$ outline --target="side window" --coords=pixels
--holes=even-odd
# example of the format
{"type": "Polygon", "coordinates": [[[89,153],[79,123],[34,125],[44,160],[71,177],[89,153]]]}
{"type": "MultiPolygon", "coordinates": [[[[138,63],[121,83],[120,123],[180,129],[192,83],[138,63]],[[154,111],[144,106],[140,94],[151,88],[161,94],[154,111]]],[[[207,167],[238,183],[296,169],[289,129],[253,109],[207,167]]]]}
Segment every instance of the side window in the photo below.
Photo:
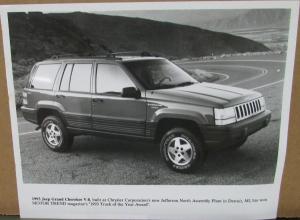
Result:
{"type": "Polygon", "coordinates": [[[97,67],[96,92],[99,93],[114,93],[121,94],[123,88],[128,87],[135,87],[135,86],[131,80],[120,66],[111,64],[98,64],[97,67]]]}
{"type": "Polygon", "coordinates": [[[69,89],[70,76],[72,71],[73,65],[74,64],[67,64],[65,67],[65,68],[61,82],[60,86],[60,90],[64,91],[68,91],[69,89]]]}
{"type": "Polygon", "coordinates": [[[74,64],[73,69],[71,76],[70,83],[70,89],[68,90],[75,92],[90,92],[90,85],[92,68],[92,64],[74,64]]]}
{"type": "Polygon", "coordinates": [[[38,89],[40,89],[51,90],[53,86],[56,76],[61,65],[62,64],[42,64],[37,67],[37,68],[31,83],[31,87],[38,89]]]}

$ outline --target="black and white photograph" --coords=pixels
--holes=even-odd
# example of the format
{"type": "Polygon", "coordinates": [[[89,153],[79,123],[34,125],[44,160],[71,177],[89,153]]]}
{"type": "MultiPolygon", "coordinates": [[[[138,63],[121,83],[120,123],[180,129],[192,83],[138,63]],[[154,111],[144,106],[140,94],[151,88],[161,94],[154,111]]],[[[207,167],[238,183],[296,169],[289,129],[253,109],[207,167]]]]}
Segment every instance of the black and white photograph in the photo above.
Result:
{"type": "Polygon", "coordinates": [[[282,2],[251,7],[251,3],[238,7],[226,1],[224,9],[219,5],[206,3],[202,8],[200,1],[189,7],[180,2],[168,8],[168,4],[150,3],[98,4],[70,5],[46,7],[40,6],[8,9],[5,13],[7,34],[6,61],[13,87],[13,103],[18,131],[15,152],[19,159],[17,166],[20,184],[40,186],[60,185],[143,186],[241,186],[270,185],[280,181],[285,154],[291,81],[293,72],[293,62],[296,27],[292,26],[299,12],[293,12],[293,4],[285,6],[282,2]]]}
{"type": "Polygon", "coordinates": [[[288,9],[244,9],[240,10],[204,10],[146,11],[89,12],[56,13],[22,12],[8,14],[19,131],[24,183],[138,184],[264,184],[273,182],[276,166],[281,117],[282,95],[290,14],[288,9]]]}

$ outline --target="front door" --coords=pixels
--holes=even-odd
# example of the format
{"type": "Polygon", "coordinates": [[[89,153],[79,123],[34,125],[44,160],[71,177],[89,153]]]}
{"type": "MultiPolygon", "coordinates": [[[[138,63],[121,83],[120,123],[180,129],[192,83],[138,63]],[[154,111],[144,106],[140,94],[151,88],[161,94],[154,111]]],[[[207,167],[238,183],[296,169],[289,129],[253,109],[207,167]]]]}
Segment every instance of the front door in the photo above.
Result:
{"type": "Polygon", "coordinates": [[[126,87],[136,87],[122,67],[117,64],[104,64],[98,63],[96,67],[95,86],[95,93],[92,97],[92,119],[93,129],[103,132],[115,134],[123,134],[139,136],[145,136],[146,108],[146,100],[144,95],[140,98],[128,98],[122,97],[122,89],[126,87]]]}

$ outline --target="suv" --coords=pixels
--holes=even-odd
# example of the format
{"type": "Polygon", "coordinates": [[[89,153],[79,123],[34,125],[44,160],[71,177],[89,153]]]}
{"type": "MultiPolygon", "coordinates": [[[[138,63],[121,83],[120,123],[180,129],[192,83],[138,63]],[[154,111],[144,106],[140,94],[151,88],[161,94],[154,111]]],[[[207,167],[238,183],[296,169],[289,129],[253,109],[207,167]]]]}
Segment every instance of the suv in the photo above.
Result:
{"type": "Polygon", "coordinates": [[[42,137],[46,145],[53,151],[65,151],[69,149],[75,136],[88,134],[116,136],[146,139],[160,143],[160,149],[163,160],[174,170],[183,172],[191,170],[204,161],[206,150],[213,148],[237,148],[245,142],[248,136],[268,125],[272,113],[266,109],[264,98],[258,92],[227,86],[197,81],[185,71],[165,58],[157,57],[123,57],[97,58],[55,58],[35,64],[23,93],[23,102],[22,111],[25,119],[38,125],[37,129],[41,128],[42,137]]]}

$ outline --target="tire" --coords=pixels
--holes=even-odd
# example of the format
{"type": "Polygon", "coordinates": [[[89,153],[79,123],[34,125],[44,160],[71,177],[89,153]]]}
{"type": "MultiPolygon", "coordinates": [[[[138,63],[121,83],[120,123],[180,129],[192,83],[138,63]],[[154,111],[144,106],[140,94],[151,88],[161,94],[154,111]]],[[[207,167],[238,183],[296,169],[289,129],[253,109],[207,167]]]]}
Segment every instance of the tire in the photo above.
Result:
{"type": "Polygon", "coordinates": [[[241,147],[242,147],[243,144],[247,141],[247,137],[245,138],[240,139],[238,142],[237,142],[229,147],[229,149],[233,150],[237,150],[241,147]]]}
{"type": "Polygon", "coordinates": [[[73,136],[69,135],[68,132],[65,127],[60,118],[56,116],[47,116],[43,121],[41,125],[42,137],[44,142],[47,146],[49,148],[53,151],[58,152],[64,152],[69,150],[73,142],[73,136]]]}
{"type": "Polygon", "coordinates": [[[204,161],[205,156],[205,152],[203,148],[203,144],[202,144],[200,139],[195,137],[193,133],[186,129],[182,128],[173,128],[166,133],[161,139],[160,148],[161,155],[163,159],[171,169],[180,172],[190,172],[196,167],[200,166],[204,161]]]}

